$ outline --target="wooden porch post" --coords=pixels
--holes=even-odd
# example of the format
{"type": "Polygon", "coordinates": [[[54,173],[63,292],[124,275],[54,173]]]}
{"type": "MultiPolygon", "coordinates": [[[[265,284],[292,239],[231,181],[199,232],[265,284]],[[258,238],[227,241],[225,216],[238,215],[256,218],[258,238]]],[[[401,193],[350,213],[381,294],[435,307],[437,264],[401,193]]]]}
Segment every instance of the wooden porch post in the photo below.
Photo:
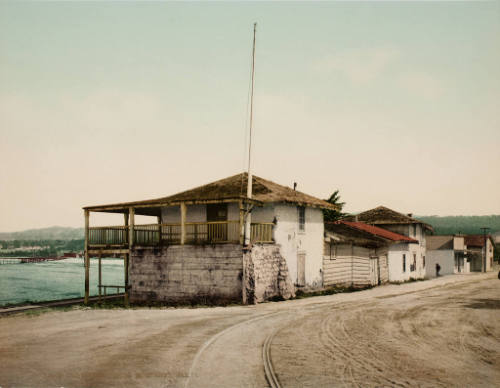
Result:
{"type": "Polygon", "coordinates": [[[130,207],[129,210],[129,224],[130,222],[129,229],[129,250],[134,244],[134,235],[135,215],[135,209],[132,207],[130,207]]]}
{"type": "Polygon", "coordinates": [[[99,304],[101,301],[101,296],[102,278],[102,254],[100,254],[98,260],[98,295],[99,304]]]}
{"type": "MultiPolygon", "coordinates": [[[[124,213],[124,226],[128,228],[125,229],[125,233],[129,233],[128,229],[129,223],[129,215],[128,213],[124,213]]],[[[125,238],[126,240],[128,236],[126,236],[125,238]]]]}
{"type": "Polygon", "coordinates": [[[186,230],[185,226],[186,220],[186,206],[184,202],[183,201],[180,205],[181,217],[181,245],[183,245],[185,244],[186,236],[186,230]]]}
{"type": "Polygon", "coordinates": [[[158,232],[158,245],[161,245],[162,241],[162,225],[161,227],[162,220],[161,215],[159,216],[157,216],[158,232]]]}
{"type": "Polygon", "coordinates": [[[239,204],[239,240],[240,244],[243,244],[244,242],[244,212],[243,203],[240,199],[239,204]]]}
{"type": "Polygon", "coordinates": [[[129,275],[128,277],[129,269],[129,263],[130,253],[124,255],[124,287],[125,285],[124,294],[124,300],[125,306],[129,306],[129,288],[128,290],[129,284],[129,275]]]}
{"type": "Polygon", "coordinates": [[[85,231],[84,254],[85,276],[85,292],[84,301],[85,305],[88,305],[89,299],[89,268],[90,264],[89,257],[89,210],[84,210],[85,226],[85,231]]]}
{"type": "Polygon", "coordinates": [[[135,241],[134,240],[135,215],[135,210],[132,206],[129,209],[129,215],[128,219],[129,227],[129,247],[128,254],[124,254],[124,284],[125,288],[124,293],[124,300],[125,306],[129,306],[129,264],[131,251],[135,241]]]}

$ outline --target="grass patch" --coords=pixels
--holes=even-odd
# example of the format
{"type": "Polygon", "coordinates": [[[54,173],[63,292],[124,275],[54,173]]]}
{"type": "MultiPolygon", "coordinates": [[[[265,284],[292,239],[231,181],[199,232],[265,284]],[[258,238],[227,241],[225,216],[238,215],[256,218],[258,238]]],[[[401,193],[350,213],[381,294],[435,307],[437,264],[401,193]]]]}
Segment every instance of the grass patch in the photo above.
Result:
{"type": "Polygon", "coordinates": [[[300,299],[312,297],[319,296],[331,295],[341,293],[350,293],[370,289],[374,286],[368,285],[369,286],[359,287],[350,286],[348,287],[331,287],[321,290],[313,291],[307,292],[309,291],[298,290],[295,297],[290,299],[300,299]]]}

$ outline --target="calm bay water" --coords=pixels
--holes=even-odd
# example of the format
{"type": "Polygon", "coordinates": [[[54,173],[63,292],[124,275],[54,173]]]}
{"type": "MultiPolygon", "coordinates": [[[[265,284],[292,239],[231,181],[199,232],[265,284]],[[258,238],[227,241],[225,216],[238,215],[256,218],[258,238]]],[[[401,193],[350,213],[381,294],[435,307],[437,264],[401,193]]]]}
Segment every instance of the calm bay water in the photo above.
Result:
{"type": "MultiPolygon", "coordinates": [[[[65,260],[44,262],[40,263],[10,264],[0,265],[0,306],[8,304],[17,303],[42,301],[80,297],[84,297],[84,284],[85,274],[83,259],[70,258],[65,260]]],[[[124,285],[124,274],[123,259],[102,259],[102,285],[124,285]]],[[[90,276],[90,295],[98,295],[98,259],[91,259],[90,276]]],[[[108,293],[114,293],[115,289],[108,289],[108,293]]]]}

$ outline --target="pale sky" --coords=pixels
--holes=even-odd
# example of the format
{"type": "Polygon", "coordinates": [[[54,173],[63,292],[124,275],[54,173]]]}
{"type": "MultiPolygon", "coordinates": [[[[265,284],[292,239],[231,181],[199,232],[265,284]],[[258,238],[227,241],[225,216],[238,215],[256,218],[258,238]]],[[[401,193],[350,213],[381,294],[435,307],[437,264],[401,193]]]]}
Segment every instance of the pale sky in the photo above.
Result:
{"type": "Polygon", "coordinates": [[[361,211],[380,205],[420,215],[500,214],[500,2],[324,2],[302,3],[229,2],[213,3],[156,2],[34,2],[2,1],[0,11],[0,232],[52,226],[83,226],[82,206],[155,198],[171,194],[244,171],[245,129],[253,21],[258,22],[253,170],[256,175],[290,186],[297,180],[299,190],[324,199],[338,188],[348,211],[361,211]]]}

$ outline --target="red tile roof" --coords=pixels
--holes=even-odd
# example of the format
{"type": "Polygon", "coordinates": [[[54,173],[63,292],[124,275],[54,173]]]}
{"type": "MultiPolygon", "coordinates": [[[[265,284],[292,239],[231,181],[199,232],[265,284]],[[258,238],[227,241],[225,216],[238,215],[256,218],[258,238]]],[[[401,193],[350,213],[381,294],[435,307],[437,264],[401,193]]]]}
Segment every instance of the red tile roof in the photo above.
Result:
{"type": "Polygon", "coordinates": [[[374,235],[380,237],[393,241],[397,242],[418,243],[418,240],[416,240],[400,234],[392,232],[388,230],[361,222],[339,221],[339,222],[356,229],[364,231],[374,235]]]}
{"type": "MultiPolygon", "coordinates": [[[[472,247],[481,247],[481,249],[484,245],[484,235],[468,235],[464,236],[464,242],[467,247],[467,248],[472,247]]],[[[491,240],[491,243],[494,244],[492,237],[490,235],[486,235],[486,238],[491,240]]]]}

